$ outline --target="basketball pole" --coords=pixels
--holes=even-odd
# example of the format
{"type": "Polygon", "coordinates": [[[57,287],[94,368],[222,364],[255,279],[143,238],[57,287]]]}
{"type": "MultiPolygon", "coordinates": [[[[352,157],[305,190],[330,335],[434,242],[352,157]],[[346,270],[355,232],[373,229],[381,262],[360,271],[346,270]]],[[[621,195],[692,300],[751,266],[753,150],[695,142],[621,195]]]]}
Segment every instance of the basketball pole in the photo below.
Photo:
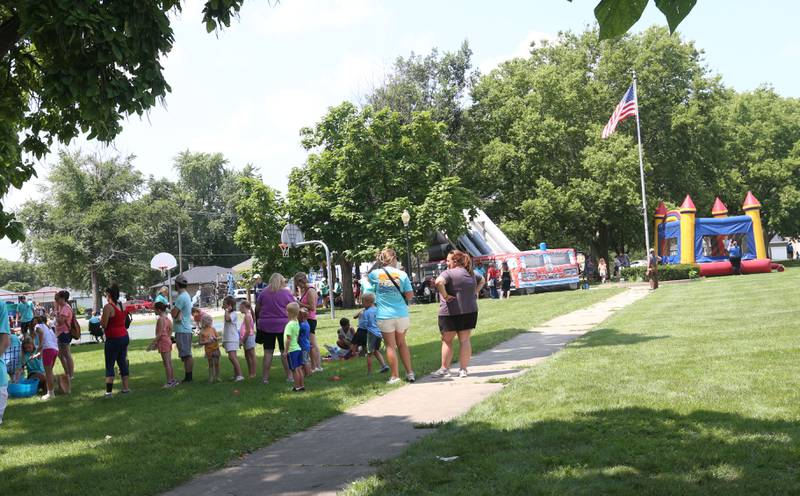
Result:
{"type": "MultiPolygon", "coordinates": [[[[330,286],[330,291],[332,296],[333,286],[333,268],[331,262],[331,258],[329,249],[327,245],[323,241],[319,240],[313,240],[293,244],[298,247],[314,244],[318,244],[322,246],[325,252],[327,266],[328,276],[328,283],[330,286]]],[[[331,314],[331,319],[335,321],[335,305],[333,299],[330,306],[331,314]]]]}

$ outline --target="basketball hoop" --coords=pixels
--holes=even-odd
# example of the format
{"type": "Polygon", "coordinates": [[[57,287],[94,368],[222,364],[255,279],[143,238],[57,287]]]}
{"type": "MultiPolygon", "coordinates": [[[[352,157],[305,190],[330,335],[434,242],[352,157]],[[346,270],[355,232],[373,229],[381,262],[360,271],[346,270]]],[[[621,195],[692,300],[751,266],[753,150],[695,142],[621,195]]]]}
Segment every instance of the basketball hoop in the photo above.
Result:
{"type": "Polygon", "coordinates": [[[158,269],[163,277],[168,269],[169,267],[165,265],[160,265],[158,268],[158,269]]]}
{"type": "Polygon", "coordinates": [[[281,250],[282,254],[284,258],[287,258],[289,255],[290,246],[288,244],[284,243],[279,243],[279,245],[278,245],[281,250]]]}

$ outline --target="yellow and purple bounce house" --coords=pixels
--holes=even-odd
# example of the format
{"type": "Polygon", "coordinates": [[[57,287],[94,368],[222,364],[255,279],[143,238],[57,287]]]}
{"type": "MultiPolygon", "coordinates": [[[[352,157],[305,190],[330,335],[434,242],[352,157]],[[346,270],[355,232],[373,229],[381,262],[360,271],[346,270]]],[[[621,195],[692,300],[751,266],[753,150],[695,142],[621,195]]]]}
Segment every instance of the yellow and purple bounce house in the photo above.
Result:
{"type": "Polygon", "coordinates": [[[677,210],[667,211],[663,201],[658,206],[655,213],[654,244],[663,264],[696,264],[702,276],[728,275],[733,273],[729,250],[734,239],[741,248],[741,273],[767,273],[774,269],[782,271],[783,266],[773,263],[767,256],[766,247],[761,218],[761,205],[752,192],[748,192],[742,206],[743,214],[729,217],[727,208],[718,197],[714,203],[710,218],[696,218],[696,208],[689,194],[677,210]]]}

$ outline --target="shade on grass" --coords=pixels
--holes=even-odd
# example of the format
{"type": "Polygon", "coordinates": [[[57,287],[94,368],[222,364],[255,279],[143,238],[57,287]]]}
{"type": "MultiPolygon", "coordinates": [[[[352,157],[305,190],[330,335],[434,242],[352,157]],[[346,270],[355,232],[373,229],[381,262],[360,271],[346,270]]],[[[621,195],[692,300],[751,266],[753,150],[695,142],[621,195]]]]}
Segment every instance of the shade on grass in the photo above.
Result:
{"type": "Polygon", "coordinates": [[[348,490],[348,495],[399,494],[509,495],[514,494],[676,494],[800,494],[800,374],[797,288],[800,284],[800,268],[780,273],[720,278],[666,286],[615,315],[601,326],[525,375],[511,382],[503,391],[411,447],[402,457],[381,467],[378,475],[357,482],[348,490]],[[435,456],[459,456],[451,463],[438,462],[435,456]]]}
{"type": "MultiPolygon", "coordinates": [[[[386,375],[367,376],[364,359],[325,364],[325,371],[308,379],[306,394],[291,394],[277,359],[271,372],[272,383],[265,387],[258,379],[235,384],[229,381],[233,371],[226,357],[222,357],[222,374],[226,382],[210,385],[205,382],[207,366],[199,348],[195,354],[195,383],[168,390],[160,389],[165,378],[158,354],[144,351],[148,341],[135,341],[130,348],[132,394],[102,400],[103,384],[102,350],[98,344],[73,347],[77,369],[72,396],[44,403],[36,399],[12,400],[0,432],[0,495],[71,495],[154,494],[174,486],[196,474],[217,468],[245,453],[264,446],[281,437],[309,427],[360,402],[387,391],[386,375]],[[343,378],[338,383],[328,380],[333,374],[343,378]]],[[[479,325],[473,340],[476,353],[557,315],[584,307],[617,293],[615,289],[584,292],[565,292],[514,298],[509,301],[481,301],[479,325]]],[[[439,367],[439,336],[436,324],[436,305],[412,306],[412,327],[408,337],[417,374],[430,372],[439,367]]],[[[318,334],[321,343],[335,343],[335,327],[328,318],[320,319],[318,334]]],[[[174,360],[177,378],[183,377],[179,360],[174,360]]],[[[343,314],[352,317],[353,310],[343,314]]]]}

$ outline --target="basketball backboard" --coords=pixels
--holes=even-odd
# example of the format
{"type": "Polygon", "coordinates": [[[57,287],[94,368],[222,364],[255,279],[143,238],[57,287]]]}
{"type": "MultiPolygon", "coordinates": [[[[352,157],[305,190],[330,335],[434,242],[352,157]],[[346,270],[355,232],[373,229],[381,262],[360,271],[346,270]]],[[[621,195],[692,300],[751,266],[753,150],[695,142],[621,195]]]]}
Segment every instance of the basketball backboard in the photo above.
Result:
{"type": "Polygon", "coordinates": [[[155,255],[152,259],[150,263],[151,268],[158,270],[171,270],[177,266],[177,262],[174,256],[166,252],[162,252],[155,255]]]}
{"type": "Polygon", "coordinates": [[[281,242],[287,245],[292,248],[296,247],[298,243],[301,243],[305,241],[303,233],[301,229],[297,225],[293,224],[287,224],[283,229],[281,235],[281,242]]]}

